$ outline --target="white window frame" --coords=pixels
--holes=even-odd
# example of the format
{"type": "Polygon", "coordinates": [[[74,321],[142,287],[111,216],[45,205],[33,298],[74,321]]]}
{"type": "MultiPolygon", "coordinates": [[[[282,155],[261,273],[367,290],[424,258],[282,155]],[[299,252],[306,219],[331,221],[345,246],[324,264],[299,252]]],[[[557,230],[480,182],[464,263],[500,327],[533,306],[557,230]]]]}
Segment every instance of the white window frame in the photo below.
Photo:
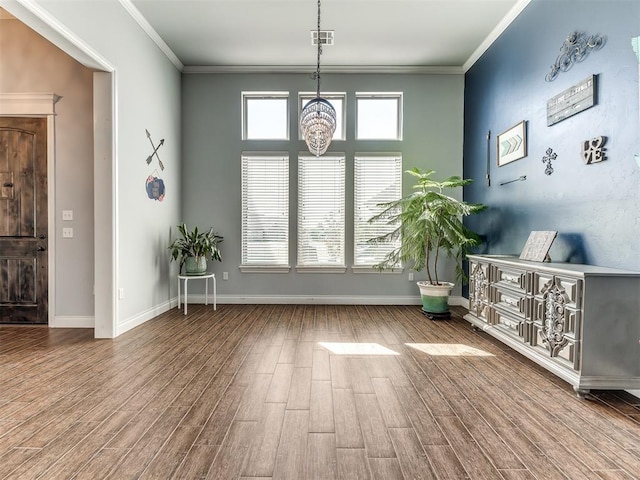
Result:
{"type": "Polygon", "coordinates": [[[284,91],[262,92],[252,92],[242,92],[242,140],[276,141],[288,141],[290,138],[290,107],[289,92],[284,91]],[[286,124],[286,135],[282,138],[259,138],[257,137],[249,138],[248,133],[248,100],[254,100],[259,99],[267,100],[271,99],[276,100],[286,100],[286,116],[285,120],[286,124]]]}
{"type": "MultiPolygon", "coordinates": [[[[352,269],[353,273],[368,273],[379,272],[371,266],[382,261],[382,257],[371,263],[365,263],[358,259],[359,241],[364,243],[364,239],[375,237],[391,231],[394,227],[389,227],[382,224],[378,226],[368,224],[368,219],[381,210],[376,204],[400,199],[402,195],[402,153],[372,153],[355,153],[354,158],[354,222],[353,245],[353,264],[352,269]],[[388,174],[380,178],[369,176],[377,185],[366,185],[363,175],[366,171],[362,169],[369,162],[383,162],[388,162],[385,171],[393,170],[390,179],[388,174]],[[377,189],[381,183],[385,190],[381,190],[381,196],[375,199],[375,204],[367,203],[362,198],[363,191],[377,189]],[[390,181],[384,186],[385,180],[390,181]]],[[[385,273],[399,273],[403,271],[402,265],[393,268],[384,270],[385,273]]],[[[389,248],[396,248],[399,243],[399,238],[394,245],[389,248]]]]}
{"type": "Polygon", "coordinates": [[[326,154],[321,157],[315,157],[307,152],[299,154],[298,161],[298,219],[297,260],[296,271],[300,273],[346,273],[345,237],[346,233],[346,191],[345,187],[346,171],[346,155],[342,153],[336,153],[326,154]],[[310,187],[306,180],[304,170],[313,168],[312,165],[326,172],[331,164],[330,161],[334,163],[339,178],[336,187],[341,196],[338,200],[340,204],[339,213],[341,224],[341,232],[338,247],[342,255],[340,263],[304,262],[303,247],[308,241],[308,234],[305,230],[305,194],[310,187]],[[307,162],[309,167],[302,164],[307,162]]]}
{"type": "Polygon", "coordinates": [[[289,181],[289,152],[242,152],[242,171],[241,175],[242,189],[242,205],[241,264],[239,268],[241,272],[266,273],[286,273],[290,272],[289,257],[290,245],[289,206],[290,202],[289,181]],[[264,160],[266,166],[273,172],[279,167],[281,176],[277,182],[270,182],[264,186],[269,198],[275,200],[272,213],[276,216],[281,216],[279,227],[285,229],[285,253],[280,262],[267,262],[251,261],[247,259],[247,248],[248,244],[247,235],[248,210],[246,206],[251,186],[246,181],[250,161],[264,160]]]}
{"type": "MultiPolygon", "coordinates": [[[[330,102],[335,107],[331,101],[338,99],[342,101],[342,111],[339,119],[336,119],[341,123],[337,124],[341,127],[340,129],[336,128],[332,141],[342,141],[346,140],[346,109],[347,111],[346,102],[347,100],[345,92],[321,92],[321,97],[330,102]]],[[[298,139],[303,140],[302,132],[300,128],[300,114],[303,108],[308,102],[316,97],[317,93],[315,92],[298,92],[298,139]]]]}
{"type": "Polygon", "coordinates": [[[355,129],[354,136],[356,140],[379,141],[401,141],[403,138],[403,92],[356,92],[355,97],[355,129]],[[363,100],[388,99],[397,99],[397,128],[394,136],[387,138],[375,138],[359,137],[359,130],[358,126],[359,112],[358,106],[361,99],[363,100]]]}

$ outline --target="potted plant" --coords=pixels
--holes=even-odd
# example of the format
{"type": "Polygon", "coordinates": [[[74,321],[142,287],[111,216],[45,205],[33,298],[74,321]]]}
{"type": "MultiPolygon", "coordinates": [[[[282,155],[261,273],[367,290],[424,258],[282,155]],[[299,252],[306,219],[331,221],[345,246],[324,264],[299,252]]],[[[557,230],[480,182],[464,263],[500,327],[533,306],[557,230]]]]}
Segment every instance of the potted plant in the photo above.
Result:
{"type": "Polygon", "coordinates": [[[416,178],[412,192],[404,197],[391,202],[380,204],[383,210],[369,220],[370,222],[383,221],[396,226],[390,233],[371,239],[370,242],[397,242],[398,246],[387,255],[384,260],[373,267],[380,270],[405,265],[417,271],[426,270],[427,280],[417,282],[421,292],[424,312],[429,316],[448,316],[448,299],[453,283],[440,280],[438,276],[438,261],[442,253],[456,260],[456,279],[464,280],[465,276],[462,266],[462,260],[468,249],[481,243],[481,238],[463,224],[463,217],[483,211],[487,206],[480,204],[472,204],[458,200],[444,193],[445,190],[461,187],[473,182],[454,175],[439,182],[430,178],[436,171],[414,168],[405,172],[416,178]]]}
{"type": "Polygon", "coordinates": [[[182,268],[185,264],[185,273],[189,275],[196,275],[205,273],[207,269],[207,256],[214,260],[221,261],[221,253],[217,245],[223,241],[223,237],[214,232],[213,227],[206,231],[199,231],[197,226],[192,230],[188,230],[187,224],[177,225],[181,237],[174,240],[169,247],[171,254],[172,260],[180,260],[180,266],[179,273],[182,273],[182,268]]]}

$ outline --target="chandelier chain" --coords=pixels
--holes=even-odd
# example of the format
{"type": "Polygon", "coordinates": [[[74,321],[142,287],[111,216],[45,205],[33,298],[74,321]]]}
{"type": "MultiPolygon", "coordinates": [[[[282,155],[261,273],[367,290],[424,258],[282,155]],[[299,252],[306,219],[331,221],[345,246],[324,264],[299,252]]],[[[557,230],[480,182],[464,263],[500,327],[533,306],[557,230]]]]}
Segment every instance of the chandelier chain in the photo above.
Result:
{"type": "Polygon", "coordinates": [[[300,123],[301,131],[310,152],[318,157],[326,152],[331,142],[334,133],[336,129],[336,112],[334,107],[325,99],[321,98],[320,93],[320,60],[322,52],[321,33],[321,0],[317,0],[318,13],[317,22],[317,66],[316,70],[312,76],[317,82],[316,98],[312,99],[305,105],[300,114],[300,123]]]}
{"type": "Polygon", "coordinates": [[[320,97],[320,84],[321,80],[320,75],[320,59],[322,52],[322,45],[320,36],[321,26],[321,0],[318,0],[317,5],[318,5],[317,26],[317,46],[318,44],[317,53],[317,68],[315,76],[317,81],[317,96],[320,97]]]}

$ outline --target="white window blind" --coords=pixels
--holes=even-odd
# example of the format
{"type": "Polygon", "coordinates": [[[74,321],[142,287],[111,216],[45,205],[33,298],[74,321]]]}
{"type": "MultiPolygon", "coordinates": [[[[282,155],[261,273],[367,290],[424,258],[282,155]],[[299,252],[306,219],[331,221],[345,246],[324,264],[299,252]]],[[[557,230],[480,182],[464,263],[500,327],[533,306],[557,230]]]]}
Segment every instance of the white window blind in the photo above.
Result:
{"type": "Polygon", "coordinates": [[[344,248],[345,226],[345,156],[326,155],[320,158],[303,156],[299,158],[298,175],[298,253],[297,258],[298,266],[320,267],[325,266],[345,266],[344,248]]]}
{"type": "Polygon", "coordinates": [[[242,158],[242,264],[249,266],[288,266],[289,214],[289,162],[288,155],[256,155],[245,154],[242,158]]]}
{"type": "Polygon", "coordinates": [[[399,154],[380,156],[370,156],[356,155],[354,162],[354,266],[370,266],[382,261],[387,253],[398,246],[398,241],[372,244],[367,242],[370,238],[375,238],[390,232],[396,228],[392,225],[388,225],[384,219],[371,223],[367,222],[370,218],[379,213],[382,209],[378,204],[400,199],[402,191],[402,159],[399,154]]]}

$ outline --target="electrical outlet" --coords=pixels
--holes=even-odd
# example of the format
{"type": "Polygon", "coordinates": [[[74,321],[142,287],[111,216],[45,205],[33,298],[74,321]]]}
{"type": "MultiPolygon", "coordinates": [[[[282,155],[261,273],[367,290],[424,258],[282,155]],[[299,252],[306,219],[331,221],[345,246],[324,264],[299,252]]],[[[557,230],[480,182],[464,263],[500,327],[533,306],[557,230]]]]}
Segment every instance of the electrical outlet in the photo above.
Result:
{"type": "Polygon", "coordinates": [[[72,221],[73,219],[73,211],[71,210],[63,210],[62,213],[62,220],[65,221],[72,221]]]}
{"type": "Polygon", "coordinates": [[[408,276],[408,281],[414,281],[414,273],[409,273],[408,276]]]}
{"type": "Polygon", "coordinates": [[[229,278],[229,273],[227,272],[223,272],[223,280],[228,280],[229,278]]]}
{"type": "Polygon", "coordinates": [[[65,238],[73,238],[74,234],[73,232],[73,228],[69,227],[66,227],[62,229],[62,237],[65,238]]]}

